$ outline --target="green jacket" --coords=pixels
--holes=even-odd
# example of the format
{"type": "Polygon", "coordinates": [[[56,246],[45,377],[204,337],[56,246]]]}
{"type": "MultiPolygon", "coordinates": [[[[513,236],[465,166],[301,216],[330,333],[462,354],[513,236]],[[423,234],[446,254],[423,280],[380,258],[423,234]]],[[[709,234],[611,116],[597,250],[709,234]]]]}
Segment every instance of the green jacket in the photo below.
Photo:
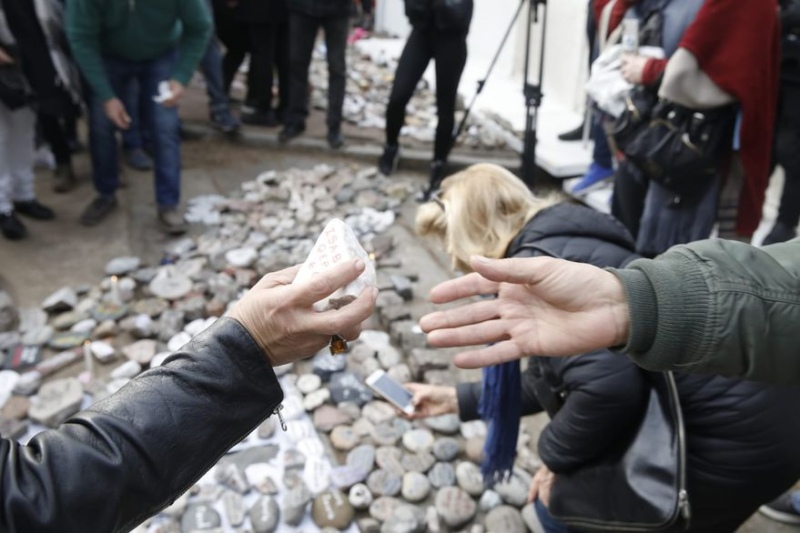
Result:
{"type": "Polygon", "coordinates": [[[204,0],[67,0],[66,29],[75,59],[94,92],[104,101],[121,96],[114,93],[103,65],[103,55],[133,61],[145,61],[157,58],[179,45],[179,59],[173,78],[184,85],[189,82],[207,46],[212,30],[211,14],[204,0]]]}
{"type": "Polygon", "coordinates": [[[736,241],[710,240],[675,247],[655,260],[639,260],[620,270],[610,269],[623,283],[630,304],[631,328],[628,343],[623,349],[640,366],[653,370],[672,370],[697,373],[717,373],[729,376],[740,376],[759,381],[800,384],[800,239],[759,249],[736,241]]]}

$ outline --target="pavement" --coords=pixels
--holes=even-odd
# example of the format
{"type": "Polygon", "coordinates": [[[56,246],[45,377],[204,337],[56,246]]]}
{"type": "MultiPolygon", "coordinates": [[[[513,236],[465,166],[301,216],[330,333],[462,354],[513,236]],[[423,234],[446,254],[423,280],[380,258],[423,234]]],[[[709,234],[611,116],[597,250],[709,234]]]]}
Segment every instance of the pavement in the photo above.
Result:
{"type": "MultiPolygon", "coordinates": [[[[49,172],[38,171],[37,189],[41,202],[55,209],[58,219],[52,222],[26,222],[30,234],[28,239],[16,243],[0,239],[0,288],[8,290],[19,306],[35,306],[56,289],[66,285],[97,281],[103,277],[105,263],[116,256],[135,255],[152,265],[160,260],[163,248],[169,241],[157,229],[151,174],[124,169],[123,175],[128,187],[119,192],[119,209],[99,226],[87,229],[78,223],[79,214],[92,197],[88,156],[83,154],[76,157],[76,170],[80,180],[77,188],[64,196],[51,193],[49,172]]],[[[351,143],[342,152],[332,152],[325,143],[323,121],[319,115],[311,117],[310,124],[317,120],[318,127],[309,127],[308,134],[288,147],[277,148],[276,131],[245,128],[239,139],[232,141],[208,129],[201,105],[192,105],[191,98],[200,103],[202,94],[195,87],[185,108],[186,128],[200,137],[183,145],[183,199],[202,194],[227,194],[265,170],[295,167],[308,168],[320,163],[339,164],[373,162],[380,149],[381,137],[351,136],[351,143]]],[[[441,252],[413,234],[414,202],[410,201],[403,206],[402,216],[391,230],[397,244],[404,249],[402,257],[417,268],[420,276],[415,288],[418,295],[424,295],[435,284],[451,277],[447,260],[441,252]]],[[[792,533],[800,529],[777,524],[755,515],[738,533],[792,533]]],[[[425,183],[426,151],[419,147],[419,157],[410,157],[412,150],[407,151],[401,173],[417,178],[421,187],[425,183]]],[[[535,436],[547,420],[539,415],[526,421],[526,426],[535,436]]],[[[417,317],[433,307],[424,298],[417,298],[412,314],[417,317]]],[[[477,373],[463,371],[458,379],[476,379],[477,373]]],[[[191,232],[201,234],[204,228],[195,227],[191,232]]],[[[473,154],[468,157],[485,158],[487,154],[473,154]]]]}

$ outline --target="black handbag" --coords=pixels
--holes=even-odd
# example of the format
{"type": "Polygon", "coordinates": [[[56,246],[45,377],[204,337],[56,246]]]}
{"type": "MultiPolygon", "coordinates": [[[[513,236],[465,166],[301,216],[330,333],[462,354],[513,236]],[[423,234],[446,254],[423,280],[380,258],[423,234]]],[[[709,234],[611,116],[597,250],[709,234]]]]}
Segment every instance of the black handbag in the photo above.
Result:
{"type": "Polygon", "coordinates": [[[4,51],[10,56],[15,59],[15,63],[7,65],[0,66],[0,101],[9,109],[13,111],[29,105],[34,101],[34,97],[33,92],[23,72],[19,62],[19,55],[13,47],[3,46],[4,51]]]}
{"type": "Polygon", "coordinates": [[[627,158],[644,172],[646,177],[680,196],[690,197],[702,192],[719,172],[722,165],[731,152],[737,112],[737,106],[733,104],[706,110],[693,110],[662,99],[654,108],[649,122],[622,150],[627,158]]]}

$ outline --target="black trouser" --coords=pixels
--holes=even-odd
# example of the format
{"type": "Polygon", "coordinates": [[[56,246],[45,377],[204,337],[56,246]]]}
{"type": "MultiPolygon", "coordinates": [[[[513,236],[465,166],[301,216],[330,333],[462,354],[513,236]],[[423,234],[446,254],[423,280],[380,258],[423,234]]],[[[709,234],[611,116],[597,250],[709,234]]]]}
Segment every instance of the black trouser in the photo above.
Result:
{"type": "Polygon", "coordinates": [[[227,7],[227,0],[214,0],[213,4],[215,28],[217,36],[226,48],[222,63],[224,90],[228,93],[237,72],[249,50],[249,40],[247,26],[239,20],[234,9],[227,7]]]}
{"type": "Polygon", "coordinates": [[[361,0],[360,5],[361,3],[361,6],[362,14],[369,15],[372,13],[373,7],[373,0],[361,0]]]}
{"type": "Polygon", "coordinates": [[[43,113],[38,114],[39,125],[42,136],[52,150],[57,165],[67,165],[71,164],[71,150],[69,144],[71,132],[69,130],[71,127],[70,120],[74,122],[74,119],[67,119],[43,113]]]}
{"type": "Polygon", "coordinates": [[[279,99],[278,112],[288,106],[289,94],[289,25],[287,20],[280,23],[256,23],[247,25],[251,54],[250,68],[248,76],[248,88],[247,103],[260,111],[265,112],[272,109],[274,73],[277,69],[279,88],[279,99]]]}
{"type": "Polygon", "coordinates": [[[346,77],[346,59],[345,55],[349,25],[348,16],[316,18],[293,12],[290,16],[290,102],[287,116],[285,120],[285,124],[304,125],[308,112],[308,86],[309,66],[319,27],[324,28],[329,78],[327,125],[329,129],[337,129],[341,126],[346,77]]]}
{"type": "Polygon", "coordinates": [[[776,149],[778,161],[784,170],[785,180],[778,213],[777,220],[791,228],[795,228],[800,221],[800,87],[791,87],[783,86],[782,91],[782,99],[776,138],[776,149]]]}
{"type": "Polygon", "coordinates": [[[467,52],[466,35],[458,33],[444,32],[437,32],[434,28],[422,29],[415,27],[410,35],[400,58],[387,108],[386,123],[386,139],[388,145],[396,145],[405,119],[406,107],[411,98],[431,59],[435,59],[436,77],[436,95],[438,120],[434,151],[434,160],[446,161],[451,148],[455,122],[455,110],[458,86],[466,62],[467,52]]]}

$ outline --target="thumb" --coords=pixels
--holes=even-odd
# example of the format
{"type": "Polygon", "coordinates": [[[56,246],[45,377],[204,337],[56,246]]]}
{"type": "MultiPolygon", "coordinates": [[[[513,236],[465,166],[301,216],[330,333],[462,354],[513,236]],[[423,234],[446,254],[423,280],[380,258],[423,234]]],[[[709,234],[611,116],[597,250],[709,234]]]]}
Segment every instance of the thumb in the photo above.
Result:
{"type": "Polygon", "coordinates": [[[490,281],[517,284],[535,284],[543,280],[564,261],[548,257],[528,258],[492,259],[479,256],[473,256],[470,262],[474,271],[490,281]]]}

